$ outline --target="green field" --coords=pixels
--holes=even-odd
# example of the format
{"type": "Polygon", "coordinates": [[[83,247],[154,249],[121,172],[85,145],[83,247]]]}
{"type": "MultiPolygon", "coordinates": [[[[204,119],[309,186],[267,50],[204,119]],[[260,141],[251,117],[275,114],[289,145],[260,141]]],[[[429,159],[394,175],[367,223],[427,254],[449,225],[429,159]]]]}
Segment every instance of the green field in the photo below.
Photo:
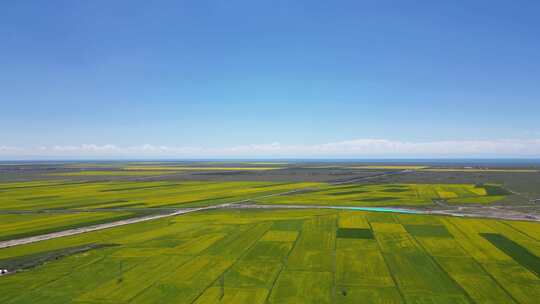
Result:
{"type": "Polygon", "coordinates": [[[47,174],[48,176],[69,177],[84,177],[99,176],[122,177],[148,176],[157,176],[169,174],[174,174],[176,171],[166,170],[147,170],[149,171],[141,170],[82,170],[80,171],[67,172],[59,173],[51,173],[47,174]]]}
{"type": "Polygon", "coordinates": [[[294,204],[356,206],[399,206],[432,205],[434,199],[439,200],[443,199],[449,203],[477,203],[486,204],[502,199],[508,192],[496,185],[477,186],[465,184],[461,185],[439,184],[390,184],[374,185],[364,184],[336,186],[324,183],[236,182],[178,182],[166,181],[146,182],[140,181],[76,182],[48,181],[50,182],[0,183],[0,210],[86,209],[140,208],[205,206],[254,198],[258,203],[271,204],[294,204]],[[271,194],[284,193],[297,189],[304,189],[304,191],[287,195],[264,197],[271,194]]]}
{"type": "Polygon", "coordinates": [[[535,173],[540,171],[537,169],[530,169],[508,168],[503,168],[499,169],[495,168],[440,168],[428,166],[416,165],[363,165],[359,166],[348,166],[342,168],[353,169],[380,170],[414,170],[422,172],[454,172],[489,173],[535,173]]]}
{"type": "Polygon", "coordinates": [[[215,171],[213,170],[220,171],[259,171],[280,169],[281,168],[276,166],[272,167],[264,166],[266,167],[257,166],[249,167],[251,166],[236,167],[228,166],[230,167],[207,166],[203,167],[183,166],[148,166],[132,165],[124,167],[125,170],[155,170],[159,171],[161,170],[165,171],[169,170],[178,171],[215,171]]]}
{"type": "Polygon", "coordinates": [[[85,166],[80,164],[78,165],[72,165],[66,168],[81,168],[81,171],[75,171],[52,173],[46,174],[49,176],[81,177],[90,176],[109,176],[113,177],[132,176],[157,176],[184,172],[197,171],[261,171],[281,169],[285,167],[279,165],[273,166],[265,165],[267,166],[258,166],[255,164],[251,166],[189,166],[149,164],[108,165],[98,164],[90,164],[85,166]]]}
{"type": "Polygon", "coordinates": [[[132,212],[93,212],[91,213],[55,214],[0,214],[0,241],[25,237],[49,233],[74,228],[99,224],[139,216],[140,214],[132,212]]]}
{"type": "Polygon", "coordinates": [[[321,183],[237,182],[169,182],[165,181],[149,182],[131,182],[125,181],[103,182],[50,182],[8,183],[0,184],[0,209],[9,210],[13,209],[22,210],[132,207],[173,207],[214,204],[227,201],[258,197],[298,189],[306,189],[300,192],[258,199],[258,202],[277,204],[298,204],[364,206],[405,205],[419,205],[432,204],[433,199],[443,199],[451,202],[478,203],[488,203],[503,198],[509,192],[495,185],[477,186],[473,185],[427,184],[393,184],[373,185],[365,184],[337,186],[321,183]]]}
{"type": "Polygon", "coordinates": [[[0,277],[0,302],[6,303],[324,303],[536,303],[540,295],[540,280],[537,267],[540,254],[540,224],[533,223],[350,211],[342,212],[327,210],[230,210],[203,212],[120,227],[0,250],[0,267],[17,264],[21,261],[56,256],[60,252],[91,244],[106,244],[110,246],[77,253],[50,261],[12,275],[0,277]]]}
{"type": "Polygon", "coordinates": [[[202,206],[242,200],[300,188],[318,186],[318,183],[289,183],[267,182],[171,182],[167,181],[149,182],[138,181],[134,182],[123,181],[101,182],[50,182],[6,183],[0,183],[0,210],[32,210],[55,209],[88,209],[174,207],[202,206]]]}
{"type": "Polygon", "coordinates": [[[345,168],[352,169],[366,169],[385,170],[416,170],[428,168],[427,166],[415,165],[363,165],[361,166],[355,166],[347,167],[345,168]]]}
{"type": "Polygon", "coordinates": [[[535,173],[540,172],[540,170],[536,169],[506,169],[480,168],[425,168],[418,171],[435,172],[461,172],[480,173],[484,172],[485,173],[490,173],[488,172],[495,173],[535,173]]]}
{"type": "MultiPolygon", "coordinates": [[[[540,294],[540,223],[374,212],[344,211],[333,209],[222,209],[203,211],[0,249],[0,267],[17,272],[0,277],[0,303],[250,303],[535,303],[540,294]]],[[[0,183],[0,241],[37,235],[186,207],[207,206],[240,201],[268,205],[383,206],[433,207],[437,204],[487,204],[498,201],[511,193],[496,184],[336,184],[308,182],[202,181],[81,181],[45,180],[40,181],[0,183]]]]}
{"type": "Polygon", "coordinates": [[[325,184],[320,187],[294,194],[261,199],[256,201],[262,204],[314,205],[343,206],[399,206],[432,205],[434,200],[442,200],[451,204],[467,204],[472,203],[487,204],[501,200],[509,193],[501,187],[494,185],[446,184],[385,184],[375,185],[367,184],[345,185],[331,185],[325,184]]]}

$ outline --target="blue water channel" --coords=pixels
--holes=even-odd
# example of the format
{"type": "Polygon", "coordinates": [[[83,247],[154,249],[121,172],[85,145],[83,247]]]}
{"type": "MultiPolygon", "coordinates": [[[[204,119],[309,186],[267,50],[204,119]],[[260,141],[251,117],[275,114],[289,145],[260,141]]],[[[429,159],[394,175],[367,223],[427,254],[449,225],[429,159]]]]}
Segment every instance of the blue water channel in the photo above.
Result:
{"type": "Polygon", "coordinates": [[[348,207],[342,206],[344,207],[333,207],[331,208],[338,209],[354,210],[365,211],[386,212],[402,213],[413,214],[422,214],[422,212],[412,210],[408,210],[395,208],[375,207],[348,207]]]}

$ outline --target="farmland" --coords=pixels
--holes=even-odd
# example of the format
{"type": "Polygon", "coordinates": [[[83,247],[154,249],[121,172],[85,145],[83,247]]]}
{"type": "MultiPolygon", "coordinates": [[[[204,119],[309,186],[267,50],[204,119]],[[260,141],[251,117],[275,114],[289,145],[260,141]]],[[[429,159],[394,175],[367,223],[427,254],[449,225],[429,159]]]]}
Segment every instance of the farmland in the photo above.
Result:
{"type": "Polygon", "coordinates": [[[108,170],[104,171],[96,170],[86,170],[84,171],[80,171],[60,173],[51,173],[50,176],[67,177],[76,177],[81,176],[79,177],[94,176],[119,176],[117,177],[126,176],[156,176],[169,174],[174,173],[169,170],[147,170],[149,171],[139,170],[136,171],[132,170],[108,170]]]}
{"type": "Polygon", "coordinates": [[[373,185],[333,185],[325,183],[231,182],[175,182],[163,181],[147,182],[114,181],[110,182],[91,182],[77,183],[71,182],[11,183],[0,184],[0,191],[4,192],[0,199],[0,210],[32,210],[69,209],[84,210],[124,208],[164,208],[201,206],[248,199],[253,199],[259,203],[280,204],[333,205],[354,206],[397,206],[432,205],[434,200],[445,200],[451,203],[489,203],[502,199],[508,192],[496,185],[485,185],[481,186],[466,184],[461,185],[443,184],[395,184],[373,185]],[[269,196],[283,192],[287,195],[269,196]],[[293,190],[305,190],[296,192],[286,193],[293,190]]]}
{"type": "Polygon", "coordinates": [[[159,162],[129,162],[127,163],[110,163],[106,164],[94,163],[87,163],[69,164],[64,167],[71,170],[64,172],[49,173],[48,176],[71,177],[100,176],[124,177],[135,176],[155,176],[178,173],[191,172],[216,172],[224,171],[229,172],[262,171],[279,169],[284,168],[286,164],[282,163],[271,163],[263,162],[243,163],[233,164],[225,162],[203,162],[196,165],[190,164],[189,165],[173,163],[159,162]]]}
{"type": "Polygon", "coordinates": [[[231,166],[227,167],[209,166],[205,167],[183,166],[142,166],[130,165],[132,166],[127,166],[122,169],[127,170],[154,170],[158,171],[162,170],[191,171],[206,171],[210,170],[225,171],[252,171],[269,170],[273,170],[281,168],[276,166],[274,167],[248,166],[236,167],[231,166]]]}
{"type": "Polygon", "coordinates": [[[364,169],[383,170],[418,170],[427,168],[429,168],[425,166],[407,165],[365,165],[361,166],[354,166],[348,167],[346,168],[357,169],[364,169]]]}
{"type": "Polygon", "coordinates": [[[370,184],[350,185],[327,185],[327,184],[310,191],[301,192],[283,196],[277,196],[256,200],[261,203],[273,204],[322,205],[355,206],[407,206],[432,205],[434,200],[443,200],[450,204],[471,203],[488,204],[499,200],[509,193],[502,188],[496,185],[447,184],[378,184],[374,185],[370,184]]]}
{"type": "Polygon", "coordinates": [[[151,176],[171,174],[176,172],[189,171],[258,171],[279,169],[279,167],[192,167],[170,166],[139,166],[133,165],[118,168],[117,170],[100,170],[97,168],[93,168],[90,170],[86,170],[61,173],[50,173],[51,176],[93,176],[151,176]]]}
{"type": "Polygon", "coordinates": [[[223,202],[234,201],[307,187],[317,186],[317,183],[292,183],[258,182],[172,182],[165,181],[147,182],[140,181],[79,182],[60,181],[54,182],[5,183],[0,185],[1,194],[0,199],[0,209],[5,210],[88,209],[135,208],[170,207],[189,207],[216,204],[223,202]]]}
{"type": "Polygon", "coordinates": [[[428,165],[352,165],[255,162],[237,163],[215,162],[194,163],[140,162],[33,164],[1,166],[0,203],[0,269],[9,269],[9,274],[0,276],[0,303],[266,303],[535,303],[540,294],[540,222],[507,219],[537,219],[534,204],[536,178],[533,172],[482,172],[423,171],[428,165]],[[358,211],[353,208],[373,208],[378,211],[358,211]],[[524,205],[509,202],[529,202],[524,205]]]}
{"type": "Polygon", "coordinates": [[[0,241],[37,235],[49,233],[57,231],[115,221],[132,217],[138,216],[138,213],[130,212],[94,212],[90,213],[49,214],[0,214],[0,241]]]}
{"type": "Polygon", "coordinates": [[[230,210],[196,213],[170,219],[165,219],[0,250],[0,265],[11,265],[14,260],[91,244],[110,244],[108,246],[66,256],[2,278],[1,303],[62,303],[72,301],[76,303],[352,303],[363,301],[370,303],[534,303],[540,294],[540,280],[537,265],[540,252],[540,224],[508,221],[358,212],[341,212],[326,210],[230,210]],[[21,285],[30,289],[20,294],[21,285]]]}

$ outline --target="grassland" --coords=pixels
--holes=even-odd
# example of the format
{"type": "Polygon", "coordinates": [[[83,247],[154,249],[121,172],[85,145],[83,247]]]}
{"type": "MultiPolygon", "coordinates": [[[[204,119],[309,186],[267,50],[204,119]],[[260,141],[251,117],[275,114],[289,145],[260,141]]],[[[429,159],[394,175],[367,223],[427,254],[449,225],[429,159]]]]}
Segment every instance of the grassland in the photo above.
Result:
{"type": "Polygon", "coordinates": [[[15,265],[17,260],[53,256],[58,256],[57,252],[91,244],[107,244],[114,245],[72,254],[14,274],[0,277],[0,302],[6,303],[302,303],[536,303],[540,295],[540,279],[535,269],[540,255],[540,225],[535,223],[349,211],[317,210],[228,210],[204,212],[142,223],[0,250],[0,267],[15,265]]]}
{"type": "Polygon", "coordinates": [[[325,184],[310,191],[305,191],[282,196],[277,196],[256,200],[262,204],[316,205],[353,206],[401,206],[432,205],[434,200],[442,200],[451,204],[468,204],[472,203],[487,204],[500,200],[510,193],[496,185],[447,184],[381,184],[333,185],[325,184]]]}

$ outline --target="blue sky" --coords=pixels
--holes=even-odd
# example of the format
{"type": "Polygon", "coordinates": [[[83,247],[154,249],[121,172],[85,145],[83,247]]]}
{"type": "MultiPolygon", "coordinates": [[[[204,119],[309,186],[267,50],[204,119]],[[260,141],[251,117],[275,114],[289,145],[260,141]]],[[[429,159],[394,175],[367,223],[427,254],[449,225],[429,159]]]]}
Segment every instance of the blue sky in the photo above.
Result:
{"type": "Polygon", "coordinates": [[[204,156],[284,156],[306,157],[312,148],[362,141],[362,148],[373,139],[387,141],[390,148],[325,152],[316,156],[383,156],[391,147],[393,156],[467,156],[490,155],[513,156],[540,156],[540,18],[540,2],[536,1],[142,1],[96,1],[3,1],[0,5],[0,107],[0,158],[63,156],[138,156],[197,157],[201,150],[209,152],[204,156]],[[455,153],[445,154],[446,148],[406,151],[400,145],[444,144],[455,153]],[[169,149],[163,154],[144,154],[144,145],[169,149]],[[262,148],[280,146],[280,153],[262,148]],[[476,150],[470,148],[471,142],[480,145],[476,150]],[[182,152],[188,146],[192,152],[182,152]]]}

